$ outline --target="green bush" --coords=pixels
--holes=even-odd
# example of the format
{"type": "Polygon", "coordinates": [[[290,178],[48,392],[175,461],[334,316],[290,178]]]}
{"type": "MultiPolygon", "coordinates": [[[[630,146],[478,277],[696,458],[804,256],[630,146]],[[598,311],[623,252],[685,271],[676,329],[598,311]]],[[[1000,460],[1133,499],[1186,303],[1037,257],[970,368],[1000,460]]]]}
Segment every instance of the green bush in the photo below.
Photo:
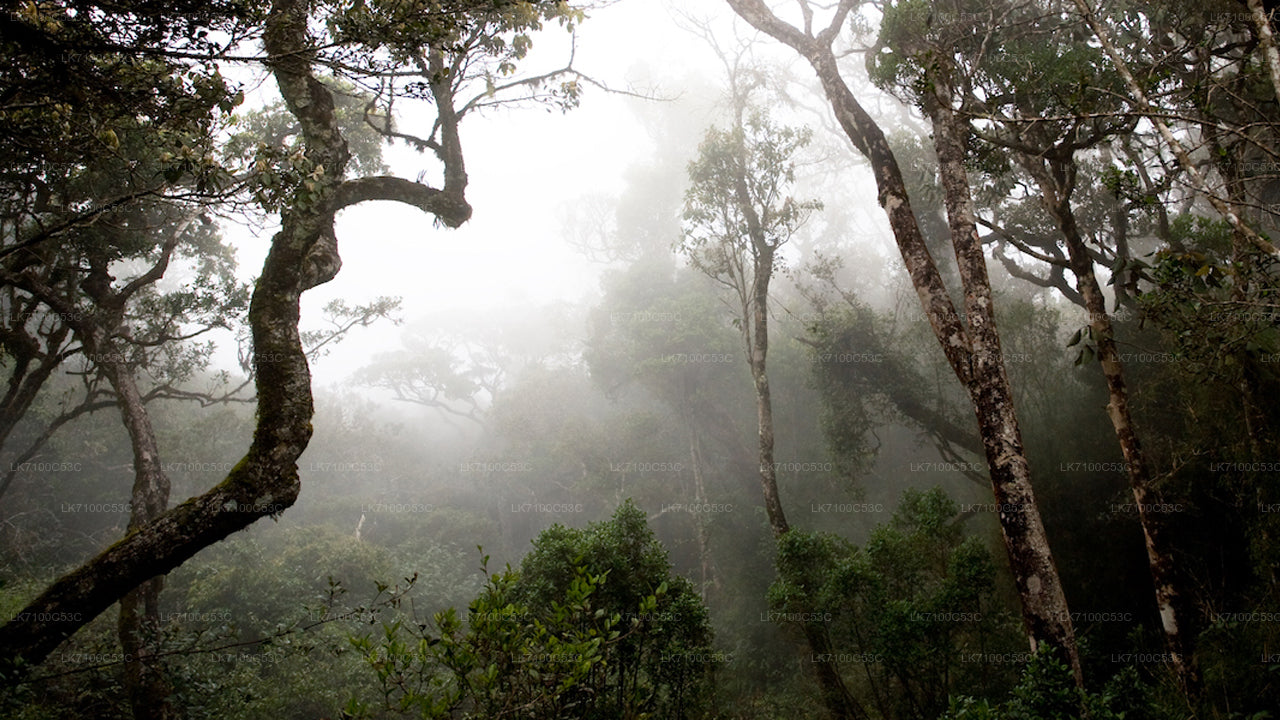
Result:
{"type": "Polygon", "coordinates": [[[965,538],[956,518],[959,507],[937,488],[926,492],[908,490],[890,523],[878,526],[862,549],[833,534],[790,532],[779,542],[778,579],[770,590],[770,606],[782,622],[817,619],[831,638],[834,657],[857,692],[884,718],[935,717],[946,709],[949,693],[957,689],[984,694],[1011,681],[998,664],[966,661],[966,654],[998,653],[1015,648],[1008,616],[995,601],[995,565],[977,537],[965,538]]]}
{"type": "MultiPolygon", "coordinates": [[[[425,718],[570,718],[593,719],[702,717],[706,711],[715,661],[706,609],[688,581],[672,575],[665,551],[647,526],[644,514],[629,500],[607,521],[574,530],[557,524],[541,534],[519,568],[491,575],[479,596],[470,604],[465,624],[453,608],[436,614],[432,623],[387,623],[380,638],[367,635],[352,639],[378,677],[386,709],[425,718]]],[[[353,701],[346,711],[355,716],[368,716],[373,708],[353,701]]]]}
{"type": "Polygon", "coordinates": [[[1000,704],[965,696],[952,698],[949,710],[940,720],[1074,720],[1085,717],[1095,720],[1143,720],[1156,717],[1146,689],[1133,668],[1127,668],[1113,677],[1101,693],[1094,694],[1076,688],[1070,668],[1043,647],[1025,667],[1020,683],[1012,690],[1010,699],[1000,704]]]}

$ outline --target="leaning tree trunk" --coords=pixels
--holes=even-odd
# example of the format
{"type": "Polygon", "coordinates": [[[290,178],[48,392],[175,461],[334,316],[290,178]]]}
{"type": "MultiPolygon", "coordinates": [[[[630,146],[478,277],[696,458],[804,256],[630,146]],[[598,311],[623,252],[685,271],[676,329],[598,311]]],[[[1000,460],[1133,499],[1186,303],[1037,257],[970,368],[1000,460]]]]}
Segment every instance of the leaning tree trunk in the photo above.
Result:
{"type": "Polygon", "coordinates": [[[223,481],[203,495],[188,500],[135,530],[76,570],[60,578],[0,629],[0,650],[12,664],[5,679],[12,682],[48,656],[63,641],[136,587],[181,565],[200,550],[219,541],[259,519],[282,512],[296,500],[300,488],[296,463],[311,435],[312,402],[308,370],[298,333],[300,278],[307,252],[315,241],[316,233],[302,213],[287,213],[282,229],[275,237],[255,289],[249,315],[253,341],[259,416],[250,450],[223,481]]]}
{"type": "Polygon", "coordinates": [[[976,231],[967,181],[963,171],[961,136],[950,106],[950,89],[943,84],[933,102],[935,145],[939,158],[953,243],[964,288],[968,329],[958,314],[914,217],[899,166],[882,130],[866,112],[842,78],[832,45],[854,5],[853,0],[841,0],[831,24],[814,35],[811,28],[797,29],[778,18],[762,0],[727,0],[736,13],[757,29],[792,47],[812,65],[841,128],[871,165],[879,193],[905,265],[936,336],[951,367],[971,397],[990,470],[993,493],[1002,510],[999,516],[1010,564],[1020,596],[1024,622],[1033,648],[1044,644],[1072,668],[1078,685],[1083,684],[1078,653],[1066,600],[1031,487],[1030,478],[993,317],[985,260],[976,231]]]}
{"type": "Polygon", "coordinates": [[[1147,459],[1134,426],[1123,369],[1115,339],[1114,328],[1106,308],[1106,300],[1094,271],[1094,262],[1081,235],[1070,202],[1074,170],[1053,163],[1051,170],[1031,161],[1029,166],[1042,188],[1043,200],[1064,238],[1072,270],[1089,316],[1098,359],[1106,381],[1109,398],[1107,412],[1126,462],[1132,495],[1143,532],[1156,601],[1173,670],[1185,695],[1193,705],[1200,695],[1202,683],[1194,652],[1194,611],[1188,594],[1181,592],[1182,581],[1177,572],[1172,541],[1166,524],[1153,509],[1159,502],[1147,459]]]}
{"type": "Polygon", "coordinates": [[[934,141],[950,228],[965,296],[966,316],[972,353],[967,385],[987,458],[993,491],[1013,573],[1022,600],[1023,616],[1035,649],[1043,637],[1070,663],[1078,685],[1084,683],[1069,612],[1030,480],[1030,469],[1026,458],[995,321],[990,282],[976,224],[976,213],[964,164],[965,125],[955,116],[949,66],[942,62],[930,69],[933,93],[925,96],[924,104],[934,126],[934,141]]]}
{"type": "MultiPolygon", "coordinates": [[[[318,168],[312,188],[299,188],[284,212],[253,293],[249,314],[258,405],[256,429],[248,452],[220,484],[153,519],[56,582],[0,628],[0,683],[17,684],[67,638],[148,579],[168,573],[203,549],[262,518],[279,514],[294,503],[301,487],[296,462],[311,438],[313,407],[308,366],[298,333],[301,293],[332,278],[339,266],[333,225],[335,214],[344,207],[369,200],[392,200],[428,211],[448,227],[459,227],[472,214],[464,196],[466,181],[454,116],[441,108],[443,158],[447,166],[443,190],[387,175],[342,181],[349,154],[334,113],[333,97],[312,72],[313,53],[307,42],[307,4],[301,0],[275,0],[267,17],[264,44],[272,71],[288,108],[301,125],[306,158],[318,168]]],[[[447,72],[431,85],[438,105],[449,105],[447,72]]]]}

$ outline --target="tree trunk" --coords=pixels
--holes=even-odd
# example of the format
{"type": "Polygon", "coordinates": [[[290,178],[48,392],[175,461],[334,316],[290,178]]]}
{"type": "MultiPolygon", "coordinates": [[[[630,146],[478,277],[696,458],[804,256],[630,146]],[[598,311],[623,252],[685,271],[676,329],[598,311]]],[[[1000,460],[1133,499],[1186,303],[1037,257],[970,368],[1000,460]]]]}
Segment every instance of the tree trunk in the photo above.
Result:
{"type": "MultiPolygon", "coordinates": [[[[390,176],[342,181],[349,154],[335,116],[332,95],[314,75],[307,34],[307,4],[301,0],[275,0],[267,18],[264,43],[271,67],[287,106],[301,125],[307,160],[324,170],[314,180],[314,188],[299,188],[284,213],[255,287],[249,311],[258,406],[256,427],[249,451],[223,481],[209,491],[159,515],[59,580],[0,628],[0,658],[5,684],[17,683],[63,641],[146,580],[168,573],[201,550],[264,517],[277,515],[293,504],[301,490],[296,462],[311,438],[313,407],[308,366],[298,333],[299,302],[302,292],[332,277],[338,268],[333,222],[338,209],[375,198],[404,202],[434,214],[445,225],[458,228],[472,213],[463,195],[465,174],[460,167],[448,167],[444,191],[390,176]]],[[[441,131],[447,164],[460,155],[455,127],[441,131]]]]}
{"type": "MultiPolygon", "coordinates": [[[[308,370],[298,334],[299,273],[309,243],[296,219],[288,218],[275,239],[256,287],[250,311],[258,396],[258,421],[250,450],[223,481],[203,495],[188,500],[134,531],[76,570],[62,577],[0,629],[0,654],[14,662],[19,674],[44,660],[63,641],[125,595],[149,579],[169,572],[203,549],[265,516],[278,514],[294,502],[299,490],[296,462],[310,438],[312,407],[308,370]]],[[[14,674],[6,674],[6,681],[14,681],[14,674]]]]}
{"type": "Polygon", "coordinates": [[[1074,181],[1074,169],[1052,161],[1048,171],[1034,160],[1027,163],[1041,186],[1044,202],[1062,233],[1080,294],[1084,298],[1099,362],[1107,384],[1109,400],[1107,412],[1126,462],[1131,490],[1144,537],[1155,594],[1172,668],[1184,693],[1192,703],[1199,697],[1202,683],[1194,652],[1195,629],[1191,626],[1195,613],[1188,596],[1179,591],[1182,583],[1176,571],[1172,542],[1164,523],[1151,509],[1161,503],[1154,488],[1149,465],[1133,424],[1126,385],[1110,316],[1106,309],[1106,300],[1095,274],[1093,260],[1080,233],[1070,202],[1074,181]]]}
{"type": "MultiPolygon", "coordinates": [[[[168,699],[171,693],[159,660],[154,658],[161,629],[159,599],[164,582],[162,577],[153,577],[120,599],[118,632],[125,660],[124,683],[135,720],[167,720],[180,715],[168,699]]],[[[170,483],[162,468],[155,434],[131,369],[122,360],[123,356],[116,344],[95,342],[91,346],[98,357],[106,359],[99,364],[116,393],[124,424],[130,437],[134,461],[135,478],[131,495],[131,514],[128,530],[133,532],[160,517],[167,509],[170,492],[170,483]]]]}
{"type": "MultiPolygon", "coordinates": [[[[783,241],[771,236],[764,223],[770,208],[757,209],[749,188],[747,148],[741,144],[737,148],[739,155],[732,164],[732,196],[723,200],[733,204],[745,225],[745,237],[721,237],[727,255],[731,255],[728,283],[737,294],[739,315],[737,321],[753,383],[757,413],[757,448],[758,474],[766,512],[776,544],[791,530],[780,499],[774,455],[774,426],[771,394],[767,370],[769,338],[768,317],[769,286],[773,274],[777,247],[783,241]],[[743,259],[748,255],[751,263],[749,272],[743,259]]],[[[827,630],[821,623],[803,622],[800,628],[811,652],[810,661],[816,675],[824,705],[836,720],[861,720],[869,715],[845,685],[831,647],[827,630]]],[[[746,98],[735,93],[735,115],[738,129],[742,130],[746,98]]]]}
{"type": "Polygon", "coordinates": [[[766,510],[776,539],[790,530],[781,502],[777,486],[776,465],[774,458],[774,430],[770,387],[766,367],[768,338],[767,311],[768,274],[772,273],[772,253],[766,266],[761,262],[755,269],[754,289],[751,304],[751,322],[753,327],[749,360],[756,398],[758,422],[758,449],[759,469],[766,510]],[[767,274],[765,278],[759,278],[762,272],[767,274]]]}
{"type": "MultiPolygon", "coordinates": [[[[760,474],[766,509],[776,541],[791,531],[785,516],[778,491],[774,455],[774,432],[771,397],[767,373],[768,327],[767,318],[768,288],[773,269],[773,247],[757,248],[750,301],[751,329],[749,347],[749,361],[757,399],[760,474]]],[[[820,622],[804,622],[801,628],[812,654],[811,659],[825,706],[836,720],[860,720],[868,717],[867,712],[847,688],[832,650],[827,630],[820,622]]]]}
{"type": "Polygon", "coordinates": [[[1070,614],[1031,487],[1029,472],[992,314],[991,294],[963,166],[962,136],[950,109],[950,90],[943,84],[941,97],[933,100],[935,145],[939,157],[953,243],[964,288],[968,329],[961,321],[915,219],[899,167],[882,131],[861,106],[840,74],[832,44],[854,4],[851,0],[841,0],[832,23],[817,35],[792,27],[775,16],[762,0],[726,0],[740,16],[757,29],[792,47],[813,66],[838,122],[856,148],[870,161],[879,193],[905,265],[942,350],[972,400],[989,466],[994,496],[1002,510],[999,515],[1008,555],[1021,600],[1024,621],[1033,648],[1046,643],[1073,671],[1078,685],[1083,683],[1070,614]]]}
{"type": "MultiPolygon", "coordinates": [[[[707,521],[707,512],[697,512],[692,514],[695,525],[695,533],[697,542],[700,568],[700,595],[706,602],[709,591],[718,591],[720,584],[714,564],[711,560],[709,547],[710,543],[707,521]]],[[[691,418],[692,412],[685,413],[690,445],[690,460],[695,492],[695,505],[703,505],[709,502],[706,490],[703,468],[702,445],[698,431],[691,418]]]]}
{"type": "Polygon", "coordinates": [[[1280,52],[1277,48],[1271,19],[1262,0],[1246,0],[1246,4],[1251,12],[1257,34],[1259,46],[1263,53],[1276,99],[1280,101],[1280,52]]]}
{"type": "MultiPolygon", "coordinates": [[[[753,258],[752,276],[748,298],[748,318],[743,318],[743,334],[747,344],[748,358],[757,400],[759,469],[766,510],[775,539],[780,539],[791,530],[784,513],[777,485],[776,466],[774,459],[774,430],[771,395],[767,372],[768,334],[768,290],[774,267],[775,247],[769,244],[760,228],[759,218],[751,207],[744,191],[739,191],[739,200],[747,217],[753,258]]],[[[836,720],[861,720],[868,717],[866,711],[848,689],[840,673],[826,628],[819,623],[804,622],[802,631],[812,654],[811,660],[825,705],[836,720]]]]}
{"type": "Polygon", "coordinates": [[[1010,561],[1022,600],[1023,618],[1034,648],[1045,640],[1072,669],[1078,686],[1084,682],[1067,604],[1034,495],[994,315],[990,283],[976,221],[976,213],[964,164],[965,126],[955,117],[949,67],[940,63],[929,70],[934,94],[925,96],[925,107],[934,127],[934,141],[953,245],[965,294],[966,317],[972,352],[968,388],[986,453],[994,495],[1010,561]]]}

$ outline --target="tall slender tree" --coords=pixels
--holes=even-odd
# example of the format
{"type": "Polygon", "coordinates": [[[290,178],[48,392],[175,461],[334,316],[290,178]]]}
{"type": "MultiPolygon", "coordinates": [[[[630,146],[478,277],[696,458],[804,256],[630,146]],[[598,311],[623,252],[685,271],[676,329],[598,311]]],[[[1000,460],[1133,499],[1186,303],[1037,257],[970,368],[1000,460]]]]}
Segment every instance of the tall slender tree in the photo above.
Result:
{"type": "MultiPolygon", "coordinates": [[[[764,111],[750,106],[750,85],[741,74],[731,78],[734,123],[728,130],[709,129],[696,160],[690,165],[691,185],[686,197],[684,238],[680,247],[691,264],[731,292],[732,318],[739,330],[752,379],[757,413],[757,460],[765,510],[776,542],[791,532],[777,484],[773,407],[768,371],[770,285],[781,261],[777,253],[819,203],[797,200],[789,194],[795,179],[795,154],[809,142],[809,132],[775,124],[764,111]]],[[[827,631],[819,621],[802,624],[826,708],[837,718],[867,718],[867,712],[847,688],[836,664],[827,631]]]]}
{"type": "Polygon", "coordinates": [[[970,396],[986,455],[1010,565],[1022,604],[1022,616],[1033,648],[1046,644],[1072,668],[1078,684],[1083,682],[1075,636],[1065,597],[1032,488],[1031,477],[994,320],[991,289],[964,164],[964,130],[955,113],[951,70],[942,64],[929,77],[927,102],[950,228],[964,299],[964,318],[960,316],[919,229],[899,166],[883,131],[859,103],[842,76],[834,45],[857,4],[854,0],[839,0],[824,27],[815,28],[815,4],[802,1],[799,28],[782,19],[761,0],[726,0],[736,13],[751,25],[793,49],[813,67],[839,124],[858,151],[869,160],[879,191],[879,201],[886,212],[904,262],[931,325],[951,368],[970,396]]]}

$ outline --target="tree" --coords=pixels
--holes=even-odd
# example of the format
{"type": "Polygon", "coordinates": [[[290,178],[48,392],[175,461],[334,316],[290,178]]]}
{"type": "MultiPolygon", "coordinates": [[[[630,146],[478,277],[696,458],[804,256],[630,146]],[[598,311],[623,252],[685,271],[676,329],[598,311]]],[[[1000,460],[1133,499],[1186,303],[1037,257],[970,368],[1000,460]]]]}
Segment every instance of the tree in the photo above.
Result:
{"type": "Polygon", "coordinates": [[[816,613],[830,615],[833,652],[856,658],[863,667],[867,693],[880,718],[934,717],[946,709],[950,694],[961,689],[971,692],[993,687],[995,678],[986,677],[987,663],[964,663],[963,653],[980,655],[1007,646],[995,600],[995,566],[978,537],[963,538],[962,526],[956,522],[959,507],[937,488],[926,492],[908,490],[890,522],[876,527],[862,549],[831,534],[792,532],[781,542],[779,554],[779,576],[770,591],[771,608],[784,618],[816,613]]]}
{"type": "Polygon", "coordinates": [[[390,391],[395,399],[434,410],[448,423],[454,418],[464,419],[480,428],[485,427],[487,410],[501,393],[508,380],[533,367],[567,365],[572,352],[560,340],[566,333],[565,326],[570,320],[559,307],[532,307],[523,312],[512,312],[496,323],[477,313],[468,317],[454,312],[424,319],[406,331],[402,339],[403,349],[373,355],[370,363],[358,371],[355,379],[363,385],[390,391]]]}
{"type": "MultiPolygon", "coordinates": [[[[875,427],[877,401],[885,401],[920,432],[928,436],[942,457],[966,469],[970,463],[961,460],[963,456],[981,457],[984,451],[976,435],[951,408],[946,398],[931,396],[927,391],[929,384],[910,349],[901,347],[904,338],[896,337],[891,323],[851,293],[842,292],[841,303],[829,303],[827,299],[811,296],[819,313],[817,319],[807,325],[805,343],[809,346],[814,381],[822,400],[822,425],[827,442],[836,458],[845,463],[857,463],[865,452],[863,437],[875,427]],[[867,360],[849,362],[845,358],[867,360]]],[[[989,482],[982,474],[965,469],[964,475],[984,487],[989,482]]]]}
{"type": "MultiPolygon", "coordinates": [[[[721,501],[740,484],[752,493],[756,492],[749,476],[758,473],[753,466],[756,453],[745,441],[724,401],[740,378],[740,366],[717,362],[680,362],[691,357],[731,359],[738,337],[725,323],[720,302],[701,273],[686,269],[676,270],[664,264],[639,262],[605,281],[606,299],[592,319],[588,344],[584,354],[594,380],[609,396],[626,397],[637,385],[667,406],[683,437],[693,487],[692,500],[695,505],[721,501]]],[[[723,590],[723,572],[713,558],[711,548],[711,513],[685,513],[694,526],[704,598],[723,590]]],[[[658,488],[667,506],[684,507],[688,494],[673,495],[669,486],[658,488]]]]}
{"type": "MultiPolygon", "coordinates": [[[[0,177],[4,198],[0,212],[0,258],[5,294],[0,339],[9,358],[7,391],[0,406],[0,447],[8,448],[10,435],[52,373],[83,350],[73,343],[71,322],[88,319],[80,284],[100,288],[110,262],[154,262],[167,245],[170,255],[208,263],[208,285],[190,289],[193,305],[222,289],[229,297],[248,293],[225,286],[226,250],[207,240],[210,208],[234,192],[234,181],[214,157],[212,138],[241,99],[239,92],[208,64],[186,63],[130,48],[168,42],[177,52],[209,48],[195,30],[214,28],[234,39],[243,31],[242,9],[213,2],[182,16],[151,14],[137,23],[121,22],[108,12],[100,23],[88,19],[99,14],[93,3],[75,3],[76,7],[33,6],[23,13],[7,14],[0,24],[0,40],[18,61],[6,67],[0,80],[6,105],[0,106],[6,161],[0,177]],[[35,284],[47,289],[42,298],[22,286],[35,284]],[[56,310],[45,301],[55,293],[64,304],[56,310]],[[85,254],[101,251],[91,268],[85,254]]],[[[90,397],[53,423],[52,430],[81,414],[106,406],[99,397],[90,397]]],[[[35,443],[16,455],[20,462],[34,455],[47,437],[39,433],[35,443]]],[[[154,309],[173,314],[171,304],[181,301],[176,293],[154,309]]],[[[155,277],[127,292],[130,298],[155,277]]],[[[13,478],[7,474],[0,494],[13,478]]]]}
{"type": "MultiPolygon", "coordinates": [[[[164,512],[49,587],[16,618],[0,628],[0,646],[5,649],[7,681],[18,679],[76,630],[135,587],[178,566],[196,552],[263,517],[278,515],[295,501],[299,488],[296,460],[310,440],[312,405],[307,364],[298,329],[300,293],[334,277],[340,265],[332,223],[338,211],[363,201],[390,200],[415,206],[453,228],[468,220],[471,210],[465,199],[466,177],[457,127],[461,114],[493,101],[487,92],[458,108],[454,95],[477,82],[477,68],[488,68],[481,58],[495,59],[494,71],[510,76],[530,45],[525,33],[554,18],[570,24],[581,15],[569,6],[514,3],[496,8],[466,1],[443,12],[405,16],[414,11],[397,3],[360,7],[326,17],[321,30],[328,38],[314,38],[311,20],[318,9],[301,0],[276,0],[262,18],[262,40],[268,63],[287,108],[301,126],[301,147],[287,176],[262,175],[263,185],[279,183],[279,192],[281,221],[248,308],[258,400],[258,420],[250,449],[225,480],[205,493],[164,512]],[[334,108],[333,94],[318,77],[317,67],[348,71],[362,78],[379,77],[379,59],[413,63],[417,75],[391,72],[379,98],[386,110],[380,130],[393,135],[389,105],[409,83],[409,90],[434,101],[438,115],[431,134],[416,139],[442,161],[444,180],[440,188],[392,176],[346,177],[350,152],[334,108]]],[[[515,78],[503,87],[520,90],[542,85],[553,78],[543,75],[524,83],[515,78]]],[[[554,88],[549,96],[564,103],[576,97],[577,86],[554,88]]]]}
{"type": "Polygon", "coordinates": [[[1012,720],[1026,718],[1042,720],[1071,720],[1082,715],[1099,720],[1116,720],[1159,717],[1132,669],[1122,673],[1111,680],[1102,692],[1090,693],[1074,686],[1070,669],[1046,651],[1035,653],[1026,666],[1019,684],[1013,689],[1010,700],[997,704],[967,696],[954,697],[947,712],[941,716],[945,720],[1012,720]]]}
{"type": "Polygon", "coordinates": [[[760,474],[767,512],[775,537],[787,532],[788,526],[778,493],[773,458],[773,417],[767,370],[769,287],[778,265],[777,252],[818,203],[794,200],[786,193],[794,179],[794,154],[808,142],[807,132],[775,125],[762,111],[755,111],[729,131],[709,130],[697,160],[690,164],[691,185],[686,198],[685,235],[680,248],[693,266],[733,292],[733,323],[739,330],[753,381],[757,404],[760,474]]]}
{"type": "MultiPolygon", "coordinates": [[[[792,236],[811,210],[821,206],[813,201],[797,201],[788,194],[795,177],[794,156],[809,140],[808,132],[775,125],[762,110],[748,109],[749,90],[739,85],[743,78],[732,77],[735,125],[725,132],[712,127],[700,148],[699,156],[690,166],[691,185],[686,197],[685,236],[680,247],[694,267],[733,292],[733,322],[739,329],[756,397],[759,473],[765,509],[776,542],[791,532],[778,490],[774,446],[773,406],[767,369],[769,342],[769,288],[779,261],[777,250],[792,236]]],[[[821,623],[808,622],[801,627],[815,659],[814,666],[826,706],[838,718],[864,717],[866,713],[844,685],[830,651],[830,642],[821,623]]]]}
{"type": "MultiPolygon", "coordinates": [[[[14,357],[0,423],[0,446],[24,416],[52,372],[77,355],[84,357],[87,395],[36,433],[34,441],[19,455],[20,462],[34,456],[58,428],[82,414],[117,404],[133,448],[135,473],[130,529],[152,521],[168,506],[169,486],[144,402],[180,392],[174,387],[208,358],[208,349],[183,342],[227,323],[242,311],[248,293],[234,280],[232,255],[212,231],[207,209],[228,194],[229,176],[212,157],[212,137],[241,96],[215,70],[121,51],[108,44],[147,30],[176,42],[183,29],[161,20],[145,28],[84,21],[91,12],[87,4],[70,19],[47,7],[8,19],[7,31],[25,26],[32,34],[11,42],[34,45],[29,77],[11,80],[4,121],[23,145],[12,159],[0,275],[6,284],[8,311],[2,334],[14,357]],[[198,265],[206,275],[173,293],[155,289],[172,262],[198,265]],[[64,84],[60,71],[71,65],[110,78],[114,91],[82,85],[81,77],[64,84]],[[116,284],[116,266],[145,262],[147,270],[116,284]],[[54,122],[43,138],[27,123],[50,112],[54,122]],[[139,388],[138,366],[146,366],[156,379],[156,389],[139,388]]],[[[120,633],[129,662],[126,680],[137,717],[169,717],[163,684],[151,665],[144,637],[156,634],[159,579],[122,598],[120,633]]],[[[212,23],[236,33],[237,18],[220,19],[204,11],[189,20],[197,27],[212,23]]],[[[0,491],[7,489],[15,474],[11,463],[0,491]]]]}
{"type": "Polygon", "coordinates": [[[1243,239],[1260,250],[1271,255],[1280,255],[1280,250],[1259,234],[1242,218],[1237,205],[1213,192],[1203,174],[1192,160],[1183,143],[1176,138],[1163,118],[1158,116],[1147,94],[1133,74],[1129,66],[1112,41],[1110,32],[1106,29],[1086,0],[1073,0],[1085,22],[1094,33],[1122,79],[1136,106],[1137,111],[1157,128],[1162,139],[1194,186],[1243,239]]]}
{"type": "Polygon", "coordinates": [[[1010,563],[1022,602],[1024,622],[1033,648],[1046,643],[1071,666],[1079,683],[1082,677],[1071,620],[1035,498],[993,316],[991,291],[964,164],[963,130],[955,115],[951,70],[944,65],[929,75],[931,93],[927,98],[951,235],[964,294],[964,319],[959,315],[919,230],[897,161],[881,129],[857,101],[842,77],[833,46],[856,4],[851,0],[839,2],[825,27],[815,33],[813,5],[801,3],[804,25],[800,29],[782,20],[760,0],[727,0],[736,13],[754,27],[792,48],[812,65],[840,125],[859,152],[868,158],[879,190],[879,200],[888,215],[898,247],[934,333],[955,374],[970,395],[987,458],[996,503],[1006,509],[999,514],[1010,563]]]}
{"type": "MultiPolygon", "coordinates": [[[[1094,150],[1137,125],[1114,98],[1123,95],[1123,85],[1104,71],[1100,72],[1101,53],[1073,41],[1056,47],[1046,46],[1045,36],[1068,39],[1079,33],[1078,23],[1061,21],[1037,5],[1021,8],[995,3],[963,22],[922,23],[915,5],[902,5],[888,12],[879,42],[892,52],[877,53],[876,70],[927,110],[936,101],[922,89],[948,71],[956,77],[946,83],[962,88],[959,112],[978,113],[993,126],[976,129],[966,120],[957,123],[962,139],[974,136],[994,146],[968,154],[986,156],[993,163],[999,153],[1007,153],[1038,191],[1039,206],[1047,211],[1067,252],[1065,261],[1053,241],[1054,258],[1032,251],[1026,243],[1017,243],[1035,257],[1069,269],[1075,279],[1078,299],[1089,315],[1088,338],[1083,357],[1097,358],[1108,389],[1107,413],[1124,456],[1132,493],[1144,535],[1155,594],[1175,672],[1191,697],[1199,693],[1199,681],[1193,655],[1193,613],[1183,579],[1177,575],[1171,534],[1151,508],[1160,506],[1155,472],[1139,438],[1111,314],[1094,266],[1100,251],[1091,251],[1077,213],[1077,190],[1083,183],[1078,155],[1094,150]],[[1027,67],[1032,68],[1035,82],[1027,82],[1027,67]],[[986,51],[999,45],[1000,53],[986,51]],[[1027,122],[1029,116],[1045,122],[1027,122]]],[[[1111,266],[1122,269],[1132,264],[1122,221],[1113,230],[1116,240],[1111,266]]],[[[997,193],[1014,191],[1009,176],[994,180],[994,214],[1010,203],[997,193]]],[[[1122,277],[1116,287],[1122,292],[1127,281],[1122,277]]],[[[1081,341],[1079,332],[1069,344],[1081,341]]],[[[982,224],[998,228],[997,221],[982,224]]]]}
{"type": "Polygon", "coordinates": [[[420,623],[416,632],[399,623],[386,627],[381,641],[365,636],[355,639],[384,686],[391,708],[426,718],[474,717],[578,718],[589,719],[658,717],[677,719],[699,717],[708,707],[711,674],[716,664],[706,610],[690,582],[672,574],[664,549],[647,526],[643,512],[628,500],[618,507],[611,519],[578,530],[556,525],[541,533],[518,569],[492,575],[479,596],[469,606],[465,625],[453,609],[435,615],[435,631],[420,623]]]}

